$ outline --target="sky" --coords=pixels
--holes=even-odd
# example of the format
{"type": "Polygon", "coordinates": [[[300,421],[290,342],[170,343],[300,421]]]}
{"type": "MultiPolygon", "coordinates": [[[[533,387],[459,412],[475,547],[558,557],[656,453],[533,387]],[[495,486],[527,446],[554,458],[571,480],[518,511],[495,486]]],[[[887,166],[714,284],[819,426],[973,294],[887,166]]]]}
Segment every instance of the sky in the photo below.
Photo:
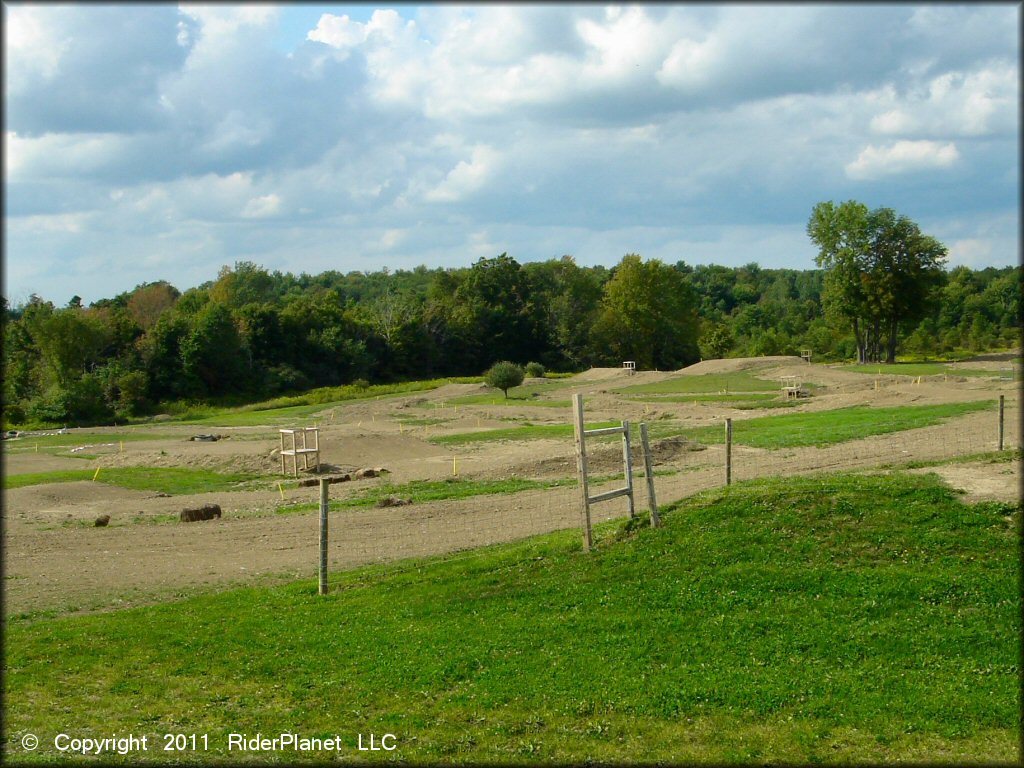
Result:
{"type": "Polygon", "coordinates": [[[240,261],[295,274],[467,266],[505,252],[522,263],[572,255],[580,265],[615,265],[627,252],[674,263],[814,269],[815,248],[805,233],[816,202],[854,200],[907,215],[949,248],[949,266],[1000,267],[1020,262],[1020,4],[967,5],[597,4],[270,5],[125,5],[4,3],[4,297],[18,305],[34,293],[61,306],[77,294],[88,304],[160,279],[186,291],[240,261]]]}

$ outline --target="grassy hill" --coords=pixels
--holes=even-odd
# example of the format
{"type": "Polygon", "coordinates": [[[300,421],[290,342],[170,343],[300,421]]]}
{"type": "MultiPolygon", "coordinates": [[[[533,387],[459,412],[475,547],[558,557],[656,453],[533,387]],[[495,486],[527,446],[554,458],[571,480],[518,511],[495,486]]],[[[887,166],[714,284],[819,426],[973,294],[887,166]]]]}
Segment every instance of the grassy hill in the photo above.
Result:
{"type": "Polygon", "coordinates": [[[595,551],[583,554],[576,531],[441,558],[405,562],[334,575],[330,596],[318,597],[312,580],[274,588],[245,588],[145,608],[9,624],[6,635],[5,716],[8,746],[31,732],[43,742],[32,754],[9,746],[7,762],[54,760],[53,735],[208,733],[209,751],[148,752],[146,759],[234,762],[332,760],[330,752],[249,755],[226,749],[229,732],[343,737],[345,759],[446,762],[599,761],[735,762],[1018,761],[1021,606],[1019,575],[1019,508],[993,503],[964,505],[932,475],[816,475],[743,484],[702,494],[666,509],[661,530],[618,523],[601,526],[595,551]],[[357,751],[357,735],[394,733],[398,749],[390,753],[357,751]]]}

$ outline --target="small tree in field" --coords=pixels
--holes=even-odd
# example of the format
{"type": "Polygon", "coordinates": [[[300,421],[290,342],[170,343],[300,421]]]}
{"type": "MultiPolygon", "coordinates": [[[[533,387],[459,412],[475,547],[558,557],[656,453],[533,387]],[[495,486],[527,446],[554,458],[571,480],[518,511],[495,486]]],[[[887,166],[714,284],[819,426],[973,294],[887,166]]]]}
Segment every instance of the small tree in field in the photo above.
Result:
{"type": "Polygon", "coordinates": [[[507,400],[508,394],[508,389],[522,384],[525,374],[523,367],[507,361],[501,361],[494,364],[484,375],[486,384],[491,387],[502,389],[507,400]]]}
{"type": "Polygon", "coordinates": [[[525,372],[527,376],[534,378],[542,378],[545,376],[546,370],[542,364],[537,362],[530,362],[525,367],[525,372]]]}

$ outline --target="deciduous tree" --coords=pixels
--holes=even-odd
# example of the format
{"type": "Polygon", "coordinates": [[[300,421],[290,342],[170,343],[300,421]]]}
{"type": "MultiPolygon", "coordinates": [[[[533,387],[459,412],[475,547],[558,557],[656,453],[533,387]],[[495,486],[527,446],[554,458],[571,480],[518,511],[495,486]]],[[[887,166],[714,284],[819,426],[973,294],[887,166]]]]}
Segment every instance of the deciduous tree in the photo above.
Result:
{"type": "Polygon", "coordinates": [[[699,360],[698,343],[699,325],[693,293],[682,273],[658,260],[643,261],[639,255],[629,254],[624,257],[605,286],[599,315],[592,332],[595,354],[611,364],[625,360],[634,360],[640,368],[676,369],[699,360]]]}
{"type": "Polygon", "coordinates": [[[863,203],[848,201],[837,206],[830,202],[819,203],[813,210],[807,228],[809,237],[820,249],[816,262],[827,270],[824,283],[823,302],[829,315],[851,327],[857,347],[859,362],[894,361],[901,324],[919,319],[925,314],[933,289],[941,280],[941,267],[946,257],[946,248],[934,238],[923,234],[914,222],[888,208],[869,210],[863,203]]]}
{"type": "Polygon", "coordinates": [[[524,369],[517,364],[507,361],[499,361],[484,373],[486,385],[503,390],[506,400],[508,396],[508,389],[518,386],[522,383],[525,377],[524,369]]]}

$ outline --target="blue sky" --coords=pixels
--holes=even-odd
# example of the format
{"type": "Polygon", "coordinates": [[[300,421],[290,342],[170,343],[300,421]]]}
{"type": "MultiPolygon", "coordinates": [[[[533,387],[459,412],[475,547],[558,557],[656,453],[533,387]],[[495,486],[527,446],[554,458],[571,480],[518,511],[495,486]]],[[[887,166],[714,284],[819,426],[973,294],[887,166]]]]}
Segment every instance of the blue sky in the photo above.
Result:
{"type": "Polygon", "coordinates": [[[672,263],[812,268],[815,252],[804,230],[815,203],[853,199],[905,213],[950,248],[950,265],[1001,266],[1019,263],[1020,5],[628,5],[161,5],[5,4],[4,295],[17,304],[34,292],[61,305],[75,294],[90,302],[163,278],[183,290],[215,278],[221,266],[249,260],[272,270],[304,272],[457,267],[506,252],[523,263],[572,254],[580,264],[613,264],[630,251],[672,263]]]}

